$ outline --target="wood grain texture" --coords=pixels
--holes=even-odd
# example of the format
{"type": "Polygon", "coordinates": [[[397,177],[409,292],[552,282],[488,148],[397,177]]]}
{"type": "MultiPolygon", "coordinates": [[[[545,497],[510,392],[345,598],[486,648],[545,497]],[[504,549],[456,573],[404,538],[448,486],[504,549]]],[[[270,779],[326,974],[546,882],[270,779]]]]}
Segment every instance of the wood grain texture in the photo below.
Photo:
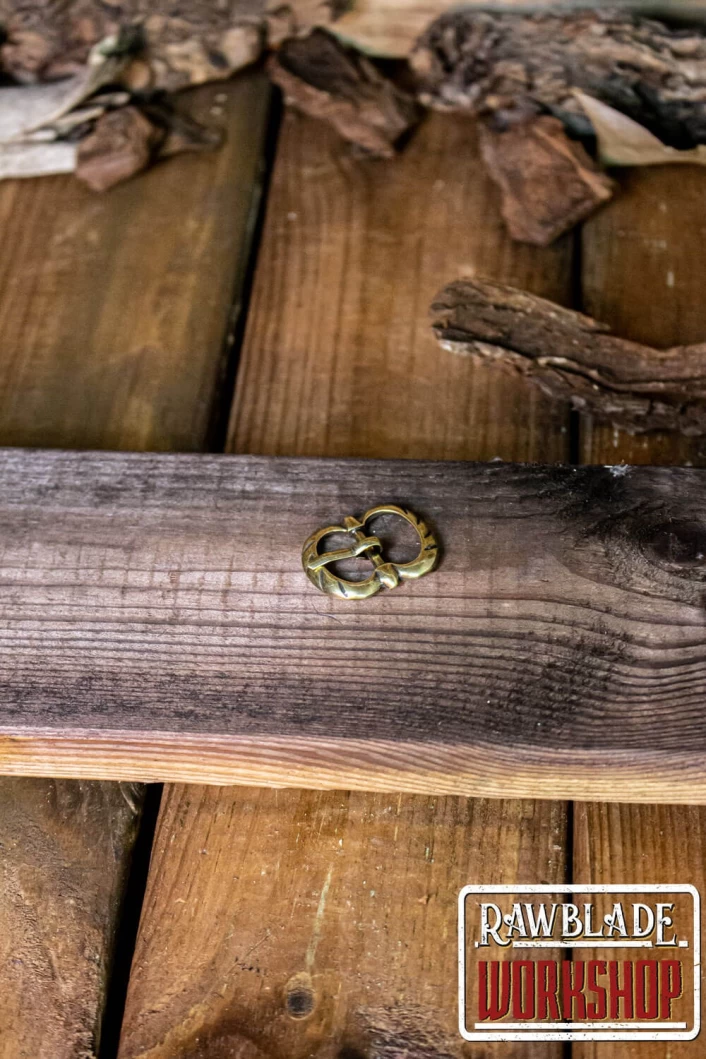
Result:
{"type": "MultiPolygon", "coordinates": [[[[677,174],[670,166],[633,171],[620,175],[620,191],[615,200],[584,225],[582,244],[582,269],[583,309],[624,338],[660,348],[706,341],[706,317],[702,294],[706,263],[703,247],[706,228],[703,212],[706,175],[697,167],[685,167],[677,174]]],[[[586,463],[624,461],[631,464],[706,464],[706,441],[659,431],[638,437],[586,420],[582,431],[581,456],[586,463]]]]}
{"type": "Polygon", "coordinates": [[[0,255],[0,443],[14,445],[95,448],[194,450],[202,448],[219,392],[224,363],[229,316],[246,265],[248,237],[258,200],[268,91],[262,75],[246,75],[225,86],[203,88],[191,94],[193,113],[199,120],[225,126],[226,140],[222,149],[168,161],[105,196],[96,195],[67,176],[5,183],[0,186],[0,219],[6,251],[0,255]]]}
{"type": "MultiPolygon", "coordinates": [[[[586,307],[630,339],[666,346],[672,343],[702,341],[706,335],[706,311],[702,294],[706,271],[706,256],[702,202],[706,186],[706,174],[688,167],[680,176],[668,167],[622,175],[620,197],[583,229],[583,276],[586,307]]],[[[706,811],[696,806],[599,805],[592,803],[574,806],[574,879],[590,882],[689,882],[706,893],[706,811]]],[[[586,422],[581,450],[586,461],[619,460],[635,463],[704,465],[706,457],[703,440],[656,432],[639,439],[586,422]]],[[[574,1044],[575,1059],[688,1059],[696,1046],[687,1043],[599,1044],[574,1044]]]]}
{"type": "MultiPolygon", "coordinates": [[[[706,474],[699,470],[548,467],[449,463],[289,460],[264,457],[29,452],[9,449],[0,462],[2,685],[0,732],[5,738],[4,767],[21,771],[24,740],[72,737],[75,774],[82,774],[82,742],[96,771],[102,740],[142,734],[145,739],[219,737],[233,752],[233,778],[238,778],[238,740],[260,741],[268,768],[277,765],[277,752],[308,746],[339,785],[347,785],[350,767],[369,769],[370,788],[375,789],[379,743],[388,755],[384,783],[399,768],[401,789],[419,772],[421,789],[477,793],[485,781],[462,763],[475,755],[518,760],[511,783],[518,793],[536,794],[547,777],[555,780],[555,797],[576,789],[577,778],[597,794],[630,775],[635,792],[660,794],[659,783],[635,783],[635,769],[659,759],[675,785],[665,792],[699,796],[706,727],[699,707],[704,691],[704,554],[706,550],[706,474]],[[357,603],[322,595],[310,585],[301,568],[301,545],[311,531],[380,502],[407,505],[437,530],[444,556],[438,570],[413,584],[357,603]],[[616,770],[605,778],[596,761],[616,770]]],[[[152,767],[156,778],[178,777],[161,742],[162,756],[152,767]]],[[[402,559],[391,521],[381,532],[393,538],[386,557],[402,559]]],[[[496,792],[505,780],[502,769],[490,781],[496,792]]],[[[126,760],[124,778],[135,778],[126,760]]]]}
{"type": "MultiPolygon", "coordinates": [[[[457,1035],[455,968],[450,960],[456,926],[456,890],[462,882],[503,879],[562,881],[566,872],[566,808],[559,802],[482,801],[414,795],[225,791],[167,787],[126,1011],[121,1058],[175,1059],[191,1049],[203,1059],[235,1055],[314,1055],[325,1057],[479,1055],[457,1035]],[[174,974],[186,964],[197,969],[185,989],[174,991],[174,974]],[[202,961],[204,933],[193,909],[203,908],[212,960],[202,961]],[[171,903],[166,879],[179,879],[180,893],[171,903]],[[243,940],[258,930],[251,956],[243,940]]],[[[476,268],[563,301],[570,296],[571,241],[544,253],[512,246],[498,217],[495,190],[484,176],[472,130],[466,123],[434,116],[418,131],[417,138],[391,167],[354,160],[322,125],[287,116],[280,142],[259,265],[231,443],[237,451],[290,455],[357,455],[453,457],[562,458],[568,447],[564,420],[504,377],[440,362],[427,325],[428,298],[441,276],[476,268]]],[[[532,1045],[513,1050],[513,1059],[559,1059],[559,1048],[532,1045]]]]}
{"type": "MultiPolygon", "coordinates": [[[[553,880],[564,871],[564,813],[561,804],[522,802],[493,803],[475,800],[336,793],[247,790],[235,797],[226,788],[167,787],[153,859],[155,868],[143,911],[143,925],[133,967],[133,997],[128,1009],[122,1055],[203,1059],[328,1056],[439,1059],[479,1054],[457,1036],[452,989],[456,975],[455,894],[480,871],[507,882],[520,878],[553,880]],[[159,1004],[146,1005],[147,997],[159,998],[159,1004]]],[[[546,1044],[538,1056],[559,1054],[546,1044]]],[[[531,1054],[516,1047],[514,1057],[531,1054]]]]}
{"type": "Polygon", "coordinates": [[[18,779],[0,783],[2,811],[0,877],[0,962],[1,997],[0,1056],[6,1059],[35,1056],[50,1059],[90,1059],[95,1056],[101,1034],[102,1007],[114,949],[116,921],[123,897],[141,810],[142,792],[128,784],[92,783],[37,779],[18,779]]]}
{"type": "Polygon", "coordinates": [[[564,303],[570,299],[571,242],[566,238],[544,252],[512,244],[502,229],[497,190],[483,172],[473,122],[437,116],[427,121],[398,160],[389,163],[355,159],[327,127],[289,112],[285,117],[273,178],[231,424],[230,446],[233,451],[276,455],[456,459],[562,460],[567,448],[566,413],[513,377],[439,351],[431,330],[427,311],[443,280],[476,275],[499,278],[564,303]]]}
{"type": "MultiPolygon", "coordinates": [[[[14,444],[140,448],[203,448],[218,389],[232,302],[239,281],[259,174],[267,91],[262,79],[250,78],[219,88],[221,115],[211,113],[217,94],[209,88],[189,96],[196,114],[206,121],[225,124],[230,138],[220,154],[177,159],[101,198],[69,179],[0,184],[0,220],[4,237],[0,246],[0,442],[14,444]]],[[[4,779],[0,783],[0,1058],[5,1059],[92,1059],[97,1053],[114,944],[144,792],[127,784],[4,779]]]]}
{"type": "MultiPolygon", "coordinates": [[[[577,793],[701,799],[706,794],[703,649],[706,534],[706,474],[696,470],[550,467],[397,461],[331,461],[236,457],[6,452],[0,462],[1,586],[0,733],[4,738],[3,768],[22,772],[24,749],[36,734],[46,747],[69,736],[75,774],[182,779],[180,764],[168,753],[173,737],[198,753],[210,746],[231,751],[232,779],[239,780],[241,742],[250,780],[253,760],[263,757],[263,782],[308,782],[344,786],[451,793],[528,795],[577,793]],[[437,531],[444,559],[434,574],[367,601],[340,600],[318,594],[301,571],[301,544],[312,531],[381,502],[408,506],[437,531]],[[101,743],[139,735],[160,751],[151,765],[101,758],[101,743]]],[[[387,558],[403,560],[392,519],[380,532],[392,538],[387,558]]]]}

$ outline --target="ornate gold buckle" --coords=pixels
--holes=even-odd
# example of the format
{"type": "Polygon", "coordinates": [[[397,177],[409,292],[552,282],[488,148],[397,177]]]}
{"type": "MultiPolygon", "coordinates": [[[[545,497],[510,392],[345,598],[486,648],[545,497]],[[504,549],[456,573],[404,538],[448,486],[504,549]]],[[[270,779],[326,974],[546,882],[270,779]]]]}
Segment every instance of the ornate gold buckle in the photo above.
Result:
{"type": "Polygon", "coordinates": [[[419,578],[432,570],[438,560],[438,543],[425,524],[413,512],[391,504],[383,504],[368,510],[360,520],[348,515],[342,525],[328,526],[312,534],[304,544],[302,558],[303,567],[310,581],[321,591],[345,599],[361,599],[374,595],[383,587],[391,589],[397,587],[401,581],[419,578]],[[386,562],[381,555],[382,543],[378,537],[365,535],[365,526],[373,517],[386,514],[398,515],[414,527],[420,539],[421,548],[418,555],[413,561],[406,563],[386,562]],[[327,569],[328,564],[363,555],[373,563],[373,573],[365,580],[353,581],[338,577],[327,569]],[[318,551],[319,541],[333,533],[349,533],[355,538],[349,547],[322,553],[318,551]]]}

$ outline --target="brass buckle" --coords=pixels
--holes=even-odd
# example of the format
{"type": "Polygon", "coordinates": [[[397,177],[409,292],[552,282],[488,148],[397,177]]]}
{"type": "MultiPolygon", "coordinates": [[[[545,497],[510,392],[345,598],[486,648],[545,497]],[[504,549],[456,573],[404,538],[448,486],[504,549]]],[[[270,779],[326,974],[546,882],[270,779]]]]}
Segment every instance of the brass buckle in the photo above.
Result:
{"type": "Polygon", "coordinates": [[[383,504],[368,510],[360,520],[351,516],[345,517],[343,525],[328,526],[312,534],[303,545],[302,564],[309,580],[322,592],[345,599],[362,599],[374,595],[384,587],[391,589],[397,587],[401,581],[416,579],[430,572],[436,564],[438,557],[438,543],[423,521],[412,512],[393,504],[383,504]],[[387,562],[383,559],[381,542],[378,537],[365,535],[365,526],[373,517],[385,514],[396,515],[406,520],[416,531],[420,540],[420,552],[413,561],[406,563],[387,562]],[[329,563],[364,555],[373,563],[374,570],[368,578],[357,582],[338,577],[327,569],[329,563]],[[319,542],[328,535],[342,532],[352,534],[353,540],[349,547],[322,553],[318,551],[319,542]]]}

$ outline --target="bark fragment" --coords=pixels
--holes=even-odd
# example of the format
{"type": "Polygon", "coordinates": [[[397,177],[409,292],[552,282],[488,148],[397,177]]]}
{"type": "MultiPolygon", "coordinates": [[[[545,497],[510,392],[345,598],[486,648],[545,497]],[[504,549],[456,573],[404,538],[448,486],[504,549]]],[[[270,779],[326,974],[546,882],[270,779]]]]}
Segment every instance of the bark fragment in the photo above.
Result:
{"type": "Polygon", "coordinates": [[[309,115],[330,122],[341,136],[377,157],[392,157],[398,140],[419,120],[419,109],[414,99],[385,77],[361,54],[347,49],[325,30],[315,30],[307,37],[290,39],[269,59],[268,68],[271,78],[283,91],[287,102],[309,115]]]}
{"type": "Polygon", "coordinates": [[[0,48],[0,67],[20,81],[52,80],[76,73],[83,67],[91,47],[106,37],[131,27],[140,27],[156,87],[171,90],[227,77],[259,56],[264,40],[264,0],[224,0],[220,4],[207,0],[110,0],[72,0],[68,4],[51,0],[0,0],[0,23],[7,38],[0,48]]]}
{"type": "Polygon", "coordinates": [[[550,111],[577,133],[589,134],[592,128],[572,90],[577,88],[624,113],[675,148],[687,148],[706,141],[706,33],[702,30],[669,28],[659,22],[615,10],[591,10],[528,14],[496,13],[466,9],[445,14],[434,22],[422,37],[411,56],[423,100],[432,105],[514,117],[550,111]]]}
{"type": "Polygon", "coordinates": [[[160,131],[134,106],[127,106],[103,115],[97,122],[92,132],[80,142],[78,149],[76,176],[95,191],[104,191],[125,180],[144,169],[150,162],[157,143],[161,137],[160,131]]]}
{"type": "Polygon", "coordinates": [[[613,183],[596,165],[581,145],[568,137],[561,122],[551,116],[540,116],[499,131],[485,122],[480,127],[481,153],[490,175],[502,191],[502,214],[510,234],[515,240],[542,246],[548,245],[612,197],[613,183]]]}
{"type": "Polygon", "coordinates": [[[443,349],[495,363],[526,376],[554,398],[569,401],[573,407],[634,433],[655,430],[677,430],[687,435],[706,435],[706,343],[659,350],[613,336],[608,327],[590,318],[546,300],[505,285],[477,280],[464,280],[449,284],[436,297],[431,308],[432,328],[443,349]]]}

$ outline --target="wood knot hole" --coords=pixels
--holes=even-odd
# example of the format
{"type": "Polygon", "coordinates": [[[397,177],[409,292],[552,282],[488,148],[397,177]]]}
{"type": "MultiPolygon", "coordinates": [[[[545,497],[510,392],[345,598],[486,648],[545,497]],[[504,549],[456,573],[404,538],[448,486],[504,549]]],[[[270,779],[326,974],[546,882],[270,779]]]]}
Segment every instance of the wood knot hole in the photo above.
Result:
{"type": "Polygon", "coordinates": [[[313,1012],[315,1005],[315,997],[310,975],[303,972],[293,976],[287,983],[285,990],[285,1007],[290,1017],[296,1019],[305,1019],[313,1012]]]}
{"type": "Polygon", "coordinates": [[[682,570],[706,567],[706,527],[695,521],[670,521],[656,526],[644,542],[644,549],[652,559],[665,566],[682,570]]]}

